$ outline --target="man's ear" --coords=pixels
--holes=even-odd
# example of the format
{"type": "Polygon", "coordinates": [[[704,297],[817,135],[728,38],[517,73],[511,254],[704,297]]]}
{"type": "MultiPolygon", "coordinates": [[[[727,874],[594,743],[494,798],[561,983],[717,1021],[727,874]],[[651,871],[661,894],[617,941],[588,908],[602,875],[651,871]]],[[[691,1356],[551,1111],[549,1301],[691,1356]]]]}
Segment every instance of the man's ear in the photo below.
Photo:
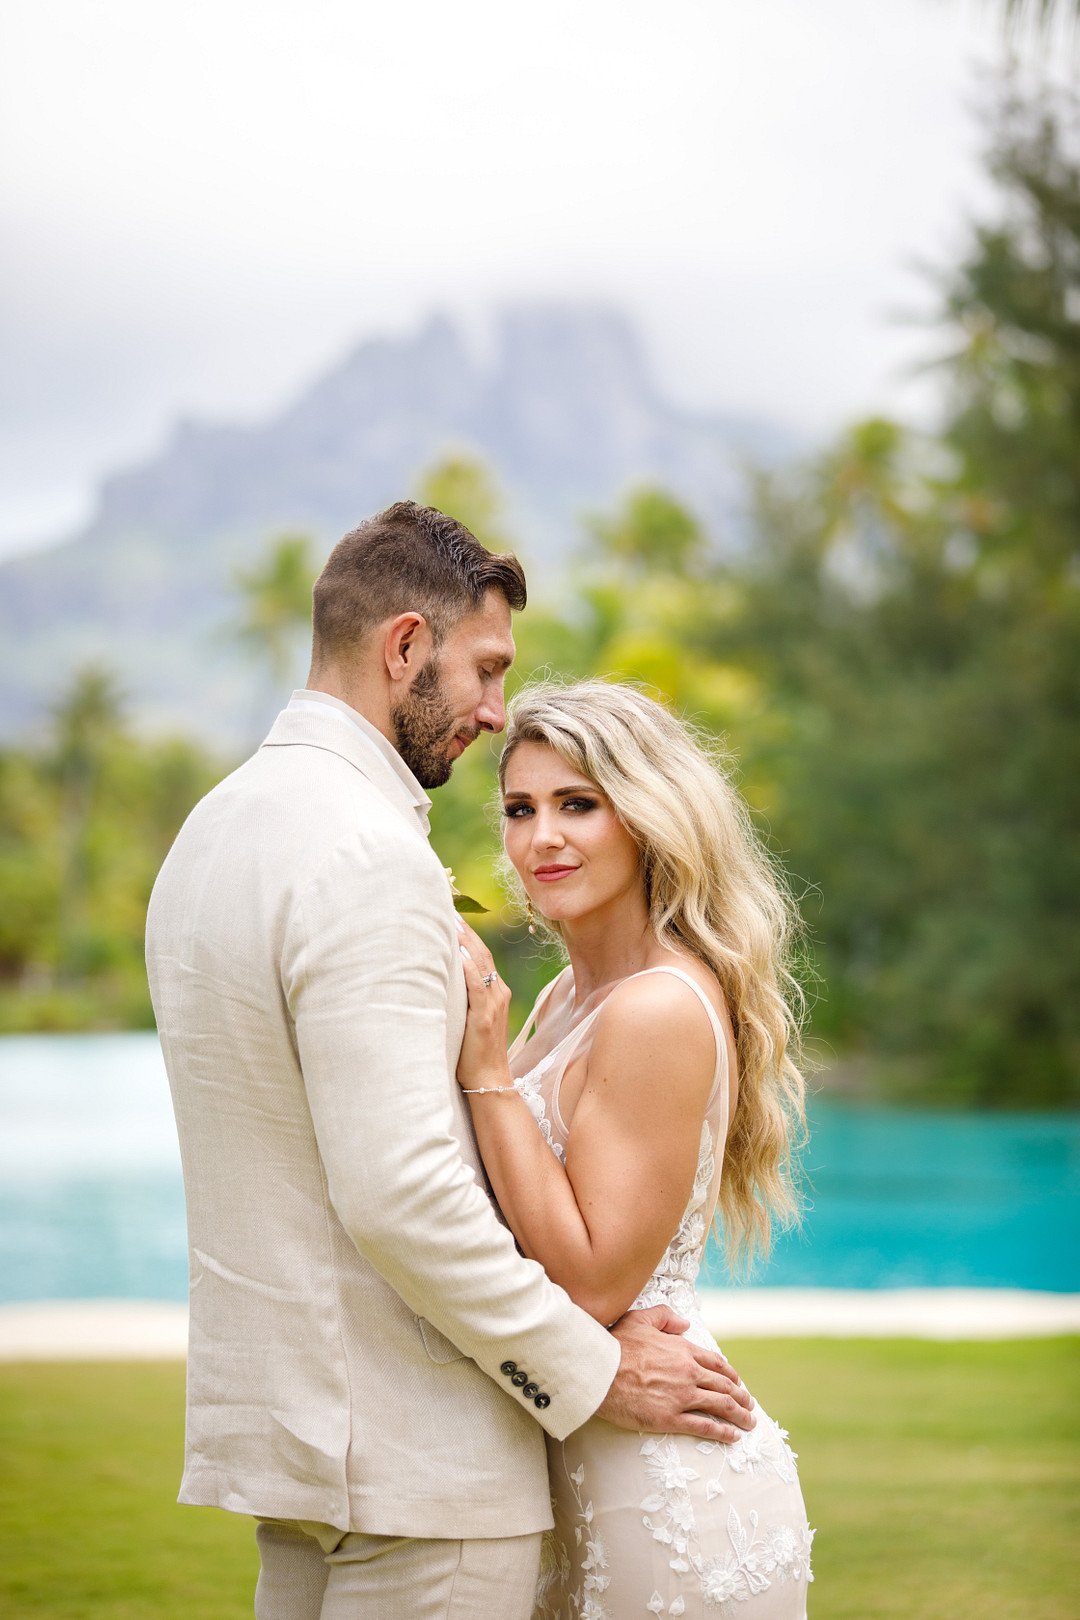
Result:
{"type": "Polygon", "coordinates": [[[433,644],[430,628],[425,618],[416,612],[398,614],[387,626],[384,641],[384,658],[387,671],[392,682],[408,686],[431,655],[433,644]]]}

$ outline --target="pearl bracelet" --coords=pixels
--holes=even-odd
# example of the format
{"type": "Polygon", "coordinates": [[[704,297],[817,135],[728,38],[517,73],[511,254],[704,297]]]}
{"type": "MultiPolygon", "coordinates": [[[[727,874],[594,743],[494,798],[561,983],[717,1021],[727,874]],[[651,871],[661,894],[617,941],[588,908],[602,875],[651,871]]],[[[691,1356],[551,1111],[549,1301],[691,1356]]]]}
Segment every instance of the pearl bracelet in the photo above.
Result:
{"type": "Polygon", "coordinates": [[[470,1089],[466,1088],[462,1088],[462,1094],[467,1096],[489,1094],[501,1092],[516,1091],[515,1085],[488,1088],[484,1087],[470,1089]]]}

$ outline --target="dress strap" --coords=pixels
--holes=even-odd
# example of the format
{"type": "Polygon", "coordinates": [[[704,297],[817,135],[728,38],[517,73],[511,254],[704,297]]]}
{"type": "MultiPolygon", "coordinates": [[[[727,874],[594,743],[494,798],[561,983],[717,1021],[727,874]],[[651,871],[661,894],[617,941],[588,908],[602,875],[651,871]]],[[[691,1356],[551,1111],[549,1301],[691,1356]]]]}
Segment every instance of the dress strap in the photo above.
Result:
{"type": "Polygon", "coordinates": [[[725,1031],[712,1003],[700,985],[685,970],[669,964],[661,964],[630,976],[636,978],[652,973],[668,973],[682,980],[696,995],[705,1009],[713,1030],[717,1056],[713,1082],[706,1107],[710,1107],[716,1098],[720,1086],[727,1076],[727,1047],[725,1031]]]}

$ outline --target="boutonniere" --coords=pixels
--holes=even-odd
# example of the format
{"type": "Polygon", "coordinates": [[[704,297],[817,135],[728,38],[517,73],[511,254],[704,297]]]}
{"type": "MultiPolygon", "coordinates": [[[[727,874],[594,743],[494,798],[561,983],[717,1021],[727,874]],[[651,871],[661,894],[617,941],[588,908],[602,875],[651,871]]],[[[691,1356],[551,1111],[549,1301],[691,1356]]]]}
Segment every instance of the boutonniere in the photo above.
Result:
{"type": "Polygon", "coordinates": [[[450,867],[444,867],[450,886],[455,910],[460,913],[487,913],[489,909],[471,897],[460,892],[456,885],[455,877],[450,867]]]}

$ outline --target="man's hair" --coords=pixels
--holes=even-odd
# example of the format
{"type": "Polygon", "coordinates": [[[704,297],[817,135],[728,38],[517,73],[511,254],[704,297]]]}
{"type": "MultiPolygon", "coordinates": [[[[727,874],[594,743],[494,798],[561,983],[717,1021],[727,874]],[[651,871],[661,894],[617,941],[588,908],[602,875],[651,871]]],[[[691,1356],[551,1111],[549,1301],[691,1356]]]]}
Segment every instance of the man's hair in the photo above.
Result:
{"type": "Polygon", "coordinates": [[[402,500],[365,521],[336,544],[313,589],[313,660],[316,665],[350,653],[366,642],[380,624],[408,610],[424,615],[436,647],[466,615],[481,608],[487,591],[500,591],[513,611],[521,610],[528,600],[523,569],[514,555],[489,553],[463,524],[433,508],[402,500]]]}

